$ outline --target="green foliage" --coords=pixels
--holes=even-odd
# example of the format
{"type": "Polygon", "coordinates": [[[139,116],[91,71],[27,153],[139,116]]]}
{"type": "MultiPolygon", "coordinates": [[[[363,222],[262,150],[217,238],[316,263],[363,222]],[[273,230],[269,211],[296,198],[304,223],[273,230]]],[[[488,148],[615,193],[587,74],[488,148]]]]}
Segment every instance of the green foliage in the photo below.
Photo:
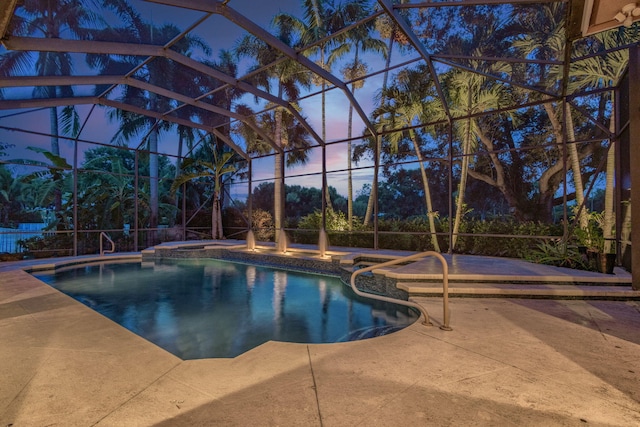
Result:
{"type": "Polygon", "coordinates": [[[272,215],[268,212],[261,209],[257,209],[252,211],[252,228],[254,232],[255,237],[257,241],[271,241],[274,239],[275,231],[273,219],[272,215]]]}
{"type": "MultiPolygon", "coordinates": [[[[353,232],[348,232],[348,221],[346,215],[343,211],[328,209],[326,215],[326,230],[329,240],[332,245],[351,247],[372,247],[372,235],[367,238],[367,234],[362,232],[363,228],[360,218],[354,217],[353,232]]],[[[322,213],[318,208],[312,213],[301,218],[295,225],[296,230],[289,233],[291,241],[295,243],[308,244],[317,244],[322,223],[322,213]]],[[[294,223],[289,223],[286,227],[293,227],[294,223]]]]}
{"type": "Polygon", "coordinates": [[[36,258],[46,257],[65,256],[71,255],[73,244],[73,235],[70,233],[53,233],[42,236],[37,236],[17,241],[17,244],[25,248],[27,253],[36,258]]]}
{"type": "Polygon", "coordinates": [[[461,236],[455,252],[483,255],[524,258],[535,245],[537,240],[527,236],[562,236],[562,226],[531,221],[517,221],[510,218],[505,220],[501,219],[487,220],[469,220],[464,223],[464,228],[459,232],[473,234],[469,236],[461,236]],[[486,237],[487,233],[500,236],[498,237],[486,237]],[[501,237],[501,235],[511,235],[524,237],[501,237]]]}
{"type": "Polygon", "coordinates": [[[578,269],[588,269],[584,261],[582,254],[579,253],[577,246],[568,243],[561,239],[557,240],[545,240],[537,243],[536,248],[531,251],[527,254],[526,259],[533,262],[560,267],[564,267],[578,269]]]}
{"type": "Polygon", "coordinates": [[[0,225],[8,225],[12,221],[16,219],[21,211],[21,198],[23,183],[19,180],[14,178],[9,170],[5,166],[0,164],[0,225]]]}
{"type": "MultiPolygon", "coordinates": [[[[382,233],[379,237],[380,248],[416,251],[420,251],[435,250],[431,239],[430,226],[427,216],[413,216],[407,220],[389,219],[384,218],[379,219],[378,228],[382,233]],[[384,232],[392,232],[395,234],[386,233],[384,232]]],[[[441,231],[441,228],[437,227],[437,231],[441,231]]],[[[435,226],[438,226],[438,221],[435,226]]]]}
{"type": "MultiPolygon", "coordinates": [[[[497,219],[483,220],[470,218],[464,221],[460,232],[471,235],[459,236],[455,252],[468,254],[517,258],[525,258],[539,241],[532,236],[562,236],[562,226],[528,221],[519,222],[512,219],[497,219]]],[[[430,237],[428,219],[422,215],[407,220],[389,219],[379,219],[378,227],[380,232],[379,241],[380,247],[386,249],[418,251],[434,250],[430,237]]],[[[442,251],[448,251],[448,240],[449,218],[445,217],[438,220],[437,225],[438,240],[442,251]]]]}
{"type": "MultiPolygon", "coordinates": [[[[228,207],[223,210],[225,233],[229,237],[242,239],[245,238],[248,225],[248,213],[246,207],[240,204],[240,206],[228,207]]],[[[273,241],[275,233],[275,229],[273,219],[271,213],[261,209],[253,209],[251,223],[256,241],[273,241]]]]}
{"type": "Polygon", "coordinates": [[[587,212],[587,225],[585,228],[577,227],[572,232],[577,239],[579,247],[580,246],[586,247],[588,251],[597,252],[601,253],[604,251],[605,241],[603,233],[604,212],[587,212]]]}
{"type": "MultiPolygon", "coordinates": [[[[335,211],[332,209],[326,209],[326,231],[344,231],[348,230],[348,222],[345,213],[340,211],[335,211]]],[[[299,222],[299,228],[306,229],[322,229],[322,212],[317,209],[314,212],[301,218],[299,222]]]]}
{"type": "MultiPolygon", "coordinates": [[[[303,187],[299,185],[285,185],[285,217],[291,221],[293,219],[297,220],[314,212],[322,207],[322,193],[320,189],[313,187],[303,187]]],[[[274,203],[274,186],[273,182],[263,182],[253,190],[253,207],[261,209],[273,213],[274,203]]],[[[334,187],[329,186],[329,196],[335,209],[343,210],[340,207],[346,207],[346,200],[343,196],[339,195],[334,187]]]]}

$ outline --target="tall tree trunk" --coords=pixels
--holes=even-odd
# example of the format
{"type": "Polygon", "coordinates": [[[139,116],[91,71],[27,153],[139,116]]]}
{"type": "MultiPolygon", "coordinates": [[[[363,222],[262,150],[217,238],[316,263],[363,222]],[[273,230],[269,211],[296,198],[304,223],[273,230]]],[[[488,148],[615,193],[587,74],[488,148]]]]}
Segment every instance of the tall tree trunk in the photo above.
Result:
{"type": "MultiPolygon", "coordinates": [[[[158,225],[159,205],[159,185],[158,181],[159,177],[158,148],[158,132],[155,128],[149,135],[149,175],[150,184],[149,182],[150,200],[149,202],[150,206],[150,216],[149,225],[151,229],[155,229],[158,225]]],[[[152,230],[151,234],[152,235],[156,234],[152,230]]]]}
{"type": "MultiPolygon", "coordinates": [[[[327,140],[326,135],[326,82],[323,78],[321,86],[322,90],[321,97],[321,106],[322,136],[322,140],[325,145],[327,140]]],[[[333,210],[329,190],[328,185],[322,190],[325,191],[326,208],[329,210],[333,210]]],[[[321,49],[321,68],[325,70],[324,43],[321,49]]]]}
{"type": "MultiPolygon", "coordinates": [[[[347,146],[348,156],[347,160],[348,178],[348,186],[347,205],[348,230],[352,232],[353,226],[353,189],[352,166],[352,143],[351,139],[352,135],[353,119],[353,106],[350,102],[349,106],[348,117],[348,133],[347,137],[348,141],[347,146]]],[[[354,68],[357,69],[359,58],[359,51],[357,43],[356,46],[354,64],[354,68]]],[[[355,93],[356,87],[355,82],[352,85],[352,93],[355,93]]]]}
{"type": "Polygon", "coordinates": [[[217,195],[214,191],[212,206],[211,223],[211,236],[213,240],[217,239],[217,234],[218,226],[217,228],[218,218],[218,208],[217,195]]]}
{"type": "MultiPolygon", "coordinates": [[[[388,50],[388,54],[385,63],[385,71],[383,77],[383,84],[382,88],[383,94],[388,84],[389,67],[390,65],[392,51],[394,42],[394,36],[393,33],[389,40],[388,50]]],[[[367,226],[371,217],[373,211],[373,207],[374,197],[378,197],[371,190],[368,201],[367,207],[364,219],[364,226],[367,226]]],[[[382,148],[381,138],[376,138],[376,153],[378,153],[373,155],[381,156],[381,152],[382,148]]],[[[384,104],[384,98],[380,100],[380,105],[384,104]]],[[[372,189],[375,187],[376,186],[372,185],[372,189]]]]}
{"type": "MultiPolygon", "coordinates": [[[[59,143],[59,137],[58,112],[57,107],[50,107],[50,119],[51,141],[51,153],[56,156],[60,156],[59,143]]],[[[59,213],[62,209],[62,191],[57,182],[53,191],[54,201],[54,212],[59,213]]],[[[53,93],[52,97],[55,97],[55,88],[50,88],[50,93],[53,93]]]]}
{"type": "Polygon", "coordinates": [[[51,153],[56,156],[60,156],[59,143],[59,137],[58,112],[57,107],[50,107],[50,118],[51,140],[51,153]]]}
{"type": "MultiPolygon", "coordinates": [[[[523,213],[518,205],[518,198],[507,184],[506,173],[504,167],[500,158],[496,152],[492,140],[483,133],[479,132],[478,137],[481,143],[484,145],[493,165],[494,176],[490,176],[475,172],[472,168],[467,171],[469,175],[476,179],[484,182],[498,189],[504,196],[510,208],[514,209],[514,215],[518,218],[524,217],[523,213]]],[[[541,187],[541,193],[543,193],[543,189],[541,187]]]]}
{"type": "Polygon", "coordinates": [[[213,195],[212,218],[212,239],[224,239],[221,208],[220,199],[220,193],[215,190],[213,195]]]}
{"type": "Polygon", "coordinates": [[[451,251],[455,248],[456,241],[463,215],[465,210],[464,199],[469,167],[469,162],[471,147],[471,137],[470,132],[472,121],[469,117],[468,129],[463,143],[462,152],[463,156],[462,161],[460,182],[458,188],[458,194],[456,200],[456,211],[452,233],[451,251]]]}
{"type": "Polygon", "coordinates": [[[441,252],[437,238],[434,218],[435,214],[433,210],[432,201],[428,179],[424,165],[423,157],[416,139],[414,131],[410,129],[409,133],[419,162],[423,186],[425,194],[425,199],[427,210],[427,215],[429,223],[432,244],[436,252],[441,252]]]}
{"type": "MultiPolygon", "coordinates": [[[[176,179],[180,176],[181,172],[182,156],[184,139],[183,134],[179,129],[178,132],[178,148],[176,162],[176,170],[174,175],[174,179],[176,179]]],[[[179,206],[179,197],[177,197],[177,191],[176,196],[174,202],[176,216],[173,220],[174,224],[178,224],[177,217],[180,211],[179,206]]],[[[185,197],[185,194],[182,195],[185,197]]]]}
{"type": "MultiPolygon", "coordinates": [[[[579,209],[584,203],[584,186],[581,172],[579,155],[575,141],[575,132],[569,103],[565,103],[566,129],[567,141],[564,141],[564,136],[562,132],[562,127],[553,109],[552,104],[548,103],[543,105],[545,111],[551,122],[557,141],[566,145],[573,176],[573,181],[575,192],[576,205],[579,209]]],[[[581,210],[578,220],[580,228],[585,229],[588,227],[588,217],[585,206],[581,210]]]]}
{"type": "MultiPolygon", "coordinates": [[[[350,103],[348,117],[348,133],[347,137],[348,139],[347,147],[348,157],[347,161],[348,175],[348,184],[347,207],[348,213],[347,215],[348,219],[348,230],[352,232],[353,226],[353,189],[352,166],[352,140],[351,142],[353,119],[353,107],[350,103]]],[[[355,87],[351,89],[355,92],[355,87]]]]}
{"type": "Polygon", "coordinates": [[[567,140],[566,145],[568,150],[572,173],[573,173],[573,180],[575,191],[576,206],[578,209],[582,208],[578,219],[580,228],[585,229],[588,227],[588,222],[587,205],[583,206],[585,201],[584,196],[584,184],[582,178],[582,173],[580,165],[580,159],[575,139],[575,131],[571,113],[571,108],[569,102],[565,103],[566,127],[567,140]]]}
{"type": "MultiPolygon", "coordinates": [[[[274,214],[275,236],[275,241],[277,242],[280,236],[280,232],[283,226],[283,218],[284,214],[283,210],[284,192],[284,185],[282,173],[284,161],[284,153],[276,153],[274,160],[274,214]]],[[[274,112],[275,118],[275,124],[274,135],[275,143],[284,149],[282,142],[282,111],[280,107],[277,107],[274,112]]]]}
{"type": "MultiPolygon", "coordinates": [[[[607,154],[606,169],[605,202],[603,223],[604,253],[612,253],[614,248],[613,242],[614,238],[614,227],[615,223],[614,206],[615,174],[615,156],[616,144],[615,140],[611,140],[607,154]]],[[[609,128],[612,134],[615,134],[616,129],[615,120],[616,122],[615,111],[615,101],[612,100],[610,124],[609,128]]]]}

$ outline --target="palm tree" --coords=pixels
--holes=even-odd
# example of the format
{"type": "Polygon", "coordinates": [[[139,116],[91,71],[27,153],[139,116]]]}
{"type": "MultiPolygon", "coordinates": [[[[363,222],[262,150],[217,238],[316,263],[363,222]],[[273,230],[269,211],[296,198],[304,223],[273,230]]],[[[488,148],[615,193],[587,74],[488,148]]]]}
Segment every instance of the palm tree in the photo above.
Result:
{"type": "MultiPolygon", "coordinates": [[[[94,217],[86,219],[88,223],[96,223],[98,229],[123,229],[125,224],[129,224],[133,221],[136,201],[133,166],[135,161],[132,151],[110,147],[99,147],[86,151],[85,160],[82,165],[82,172],[79,176],[79,189],[78,199],[82,201],[80,206],[89,206],[94,217]]],[[[138,198],[138,203],[142,203],[146,208],[146,201],[144,196],[138,198]]]]}
{"type": "MultiPolygon", "coordinates": [[[[86,3],[79,0],[44,1],[36,0],[23,0],[17,10],[12,23],[12,31],[14,35],[27,36],[38,36],[49,38],[73,37],[84,39],[89,36],[92,27],[98,20],[96,16],[90,9],[86,7],[86,3]]],[[[40,52],[35,59],[35,71],[37,75],[46,76],[63,76],[70,75],[73,68],[72,58],[68,53],[52,52],[40,52]]],[[[31,68],[31,53],[27,51],[9,51],[4,54],[1,69],[4,76],[21,75],[31,68]]],[[[39,97],[55,98],[72,96],[73,90],[71,86],[47,86],[34,88],[34,96],[39,97]]],[[[59,119],[57,107],[50,107],[51,143],[50,153],[59,156],[59,119]]],[[[63,109],[68,121],[73,113],[73,109],[63,109]]]]}
{"type": "MultiPolygon", "coordinates": [[[[223,89],[219,89],[222,84],[219,79],[213,79],[205,76],[200,79],[200,83],[202,87],[202,92],[210,92],[215,89],[215,92],[206,99],[214,105],[228,111],[232,111],[234,103],[245,94],[245,91],[235,86],[225,84],[223,89]]],[[[205,60],[203,63],[227,75],[235,78],[238,74],[238,65],[236,55],[232,50],[223,49],[220,50],[216,61],[211,61],[205,60]]],[[[231,120],[228,116],[214,115],[208,113],[201,109],[199,110],[201,122],[208,124],[214,127],[224,135],[230,138],[231,132],[231,120]]],[[[217,149],[222,151],[228,148],[221,139],[217,139],[217,149]]],[[[223,181],[221,192],[221,203],[223,207],[225,194],[223,181]]]]}
{"type": "MultiPolygon", "coordinates": [[[[292,17],[291,21],[302,36],[303,44],[308,45],[316,42],[331,34],[335,30],[343,27],[343,25],[332,27],[340,18],[330,3],[326,0],[303,0],[303,4],[304,22],[292,17]]],[[[305,55],[310,56],[316,54],[320,57],[317,62],[320,67],[326,70],[330,70],[332,64],[328,61],[332,53],[330,50],[336,43],[336,39],[329,42],[326,41],[321,43],[317,46],[304,52],[305,55]]],[[[319,76],[313,76],[312,81],[314,85],[321,86],[321,109],[322,113],[321,122],[322,131],[321,136],[322,140],[326,142],[326,96],[325,91],[327,83],[324,79],[319,76]]],[[[337,59],[338,55],[333,55],[332,58],[337,59]]]]}
{"type": "MultiPolygon", "coordinates": [[[[262,115],[257,119],[258,125],[272,132],[274,141],[284,152],[276,152],[274,159],[274,216],[277,240],[283,227],[284,208],[284,179],[283,174],[285,159],[284,154],[286,150],[286,165],[307,162],[307,150],[310,145],[308,132],[298,123],[294,121],[294,117],[282,106],[268,105],[268,113],[262,115]]],[[[310,87],[310,75],[296,60],[284,60],[256,75],[255,84],[269,90],[273,80],[276,84],[276,94],[278,98],[290,100],[293,105],[300,94],[301,87],[306,88],[310,87]]],[[[255,58],[257,62],[253,69],[258,69],[273,63],[278,58],[279,54],[263,41],[253,36],[245,36],[236,47],[236,54],[240,57],[248,57],[255,58]]],[[[292,22],[287,16],[279,15],[273,21],[277,38],[289,45],[296,46],[296,34],[292,22]]],[[[273,148],[267,142],[260,139],[253,130],[241,125],[241,131],[247,141],[248,151],[263,153],[271,152],[273,148]]],[[[238,105],[236,111],[246,116],[254,116],[254,112],[245,105],[238,105]]]]}
{"type": "MultiPolygon", "coordinates": [[[[313,46],[304,50],[303,54],[310,57],[314,56],[318,58],[315,63],[328,72],[335,62],[351,50],[348,35],[342,34],[329,38],[327,37],[364,17],[369,7],[365,0],[352,0],[336,5],[333,1],[323,0],[303,0],[304,21],[287,14],[278,15],[275,20],[284,20],[301,35],[302,46],[313,46]]],[[[312,79],[313,84],[321,87],[321,139],[326,143],[326,95],[327,81],[320,76],[313,74],[312,79]]],[[[324,188],[327,208],[332,209],[328,186],[324,188]]]]}
{"type": "Polygon", "coordinates": [[[433,209],[430,187],[422,153],[416,132],[412,126],[419,122],[427,121],[427,103],[425,99],[429,93],[430,87],[424,82],[424,74],[406,69],[398,78],[396,84],[387,88],[380,96],[386,101],[374,112],[374,117],[377,117],[376,124],[379,131],[405,128],[407,129],[389,133],[386,137],[391,144],[391,152],[397,152],[399,144],[404,138],[408,138],[412,143],[419,167],[424,191],[424,195],[431,236],[431,241],[436,251],[440,251],[436,233],[435,220],[437,213],[433,209]]]}
{"type": "Polygon", "coordinates": [[[213,180],[212,207],[212,216],[211,220],[212,228],[212,239],[224,239],[222,219],[222,213],[220,199],[223,175],[237,171],[232,163],[235,157],[234,153],[229,151],[219,151],[214,145],[213,138],[209,139],[209,149],[212,154],[212,159],[209,161],[196,158],[188,158],[182,164],[182,169],[189,171],[179,176],[174,182],[171,188],[171,192],[175,192],[181,185],[189,181],[202,179],[213,180]]]}
{"type": "MultiPolygon", "coordinates": [[[[528,19],[517,16],[523,20],[525,32],[513,41],[513,46],[528,56],[534,56],[539,59],[550,60],[562,58],[566,44],[564,10],[563,6],[559,4],[547,4],[529,11],[533,16],[528,19]]],[[[545,103],[543,107],[551,123],[557,142],[565,144],[568,153],[575,191],[575,198],[577,207],[583,207],[585,202],[583,177],[580,162],[581,156],[575,143],[575,133],[571,107],[569,103],[564,104],[564,109],[559,108],[557,113],[551,103],[545,103]],[[562,126],[560,118],[564,113],[566,128],[562,126]],[[566,141],[562,129],[566,129],[566,141]]],[[[562,70],[555,66],[549,73],[540,75],[540,84],[544,84],[547,78],[556,79],[561,77],[562,70]]],[[[587,228],[588,220],[586,209],[579,208],[578,222],[583,230],[587,228]]]]}
{"type": "MultiPolygon", "coordinates": [[[[407,46],[409,43],[407,36],[400,30],[391,17],[384,13],[377,18],[374,24],[375,29],[383,39],[388,39],[386,62],[385,60],[385,68],[382,90],[386,89],[388,84],[389,67],[390,67],[392,53],[394,48],[394,44],[398,43],[401,46],[407,46]]],[[[403,4],[410,2],[407,0],[402,0],[398,1],[393,2],[403,4]]]]}
{"type": "MultiPolygon", "coordinates": [[[[124,142],[141,135],[147,135],[147,147],[149,154],[149,185],[150,209],[149,226],[152,230],[158,226],[159,204],[159,186],[158,148],[159,134],[161,130],[168,130],[171,126],[166,123],[156,123],[155,120],[126,111],[114,110],[109,113],[109,118],[120,122],[120,127],[113,139],[114,142],[124,142]]],[[[98,38],[125,42],[129,43],[134,42],[142,44],[165,44],[180,34],[180,30],[171,23],[158,27],[144,21],[139,13],[124,0],[103,0],[104,5],[122,19],[127,25],[119,28],[109,27],[99,32],[98,38]]],[[[102,74],[110,74],[121,75],[129,73],[138,63],[138,59],[133,57],[120,57],[93,54],[87,56],[87,62],[92,66],[100,69],[102,74]]],[[[127,85],[123,88],[121,97],[123,101],[153,111],[168,111],[172,107],[165,98],[161,98],[150,92],[127,85]]],[[[178,67],[166,60],[156,59],[146,64],[144,76],[153,86],[161,82],[175,82],[180,80],[175,75],[178,71],[178,67]]],[[[172,45],[172,49],[180,53],[187,54],[196,47],[208,53],[209,47],[202,40],[196,37],[186,36],[172,45]]],[[[98,86],[96,92],[101,93],[107,88],[98,86]]],[[[153,241],[153,231],[149,237],[153,241]]]]}
{"type": "MultiPolygon", "coordinates": [[[[618,50],[612,48],[639,42],[640,36],[640,30],[637,26],[630,28],[622,27],[593,35],[591,47],[585,44],[577,46],[578,50],[587,58],[572,63],[570,71],[571,81],[567,90],[573,92],[588,89],[615,88],[626,71],[629,59],[628,49],[618,50]],[[605,55],[588,55],[592,49],[606,51],[613,50],[605,55]]],[[[612,138],[607,151],[606,166],[605,203],[602,227],[604,242],[604,253],[612,253],[612,243],[615,237],[614,190],[616,141],[612,138]]],[[[609,119],[609,129],[612,134],[616,132],[615,116],[616,106],[613,90],[605,97],[611,101],[611,115],[609,119]]]]}
{"type": "MultiPolygon", "coordinates": [[[[467,117],[453,122],[453,131],[461,143],[460,178],[457,191],[455,205],[456,210],[453,225],[452,233],[451,250],[454,250],[463,217],[466,211],[465,194],[469,174],[474,154],[478,146],[478,140],[484,140],[488,138],[486,130],[473,116],[475,114],[498,109],[502,105],[507,105],[509,101],[507,91],[503,84],[498,84],[483,75],[457,69],[453,69],[443,77],[449,98],[448,103],[450,114],[454,117],[467,117]]],[[[445,120],[446,116],[441,102],[437,99],[429,103],[429,115],[432,120],[445,120]]],[[[470,61],[471,68],[488,73],[498,73],[504,70],[504,65],[498,64],[488,66],[479,61],[470,61]]],[[[481,57],[483,53],[477,48],[474,56],[481,57]]],[[[419,69],[420,74],[427,70],[419,69]]]]}
{"type": "MultiPolygon", "coordinates": [[[[78,0],[45,1],[35,0],[23,0],[17,9],[11,24],[11,30],[14,35],[25,36],[38,36],[49,38],[73,37],[83,39],[87,39],[98,19],[95,13],[88,8],[86,2],[78,0]]],[[[10,51],[3,54],[0,69],[0,75],[7,77],[12,76],[30,74],[32,69],[40,76],[70,76],[74,65],[70,54],[62,52],[40,52],[34,59],[29,51],[10,51]]],[[[60,127],[65,133],[75,135],[79,128],[79,120],[74,107],[64,107],[60,115],[57,107],[50,107],[50,131],[51,139],[49,152],[56,156],[60,155],[59,143],[60,127]]],[[[33,91],[33,96],[39,98],[52,98],[69,97],[73,95],[73,86],[38,86],[33,91]]],[[[57,190],[54,196],[54,209],[61,210],[62,196],[57,190]]]]}
{"type": "MultiPolygon", "coordinates": [[[[2,164],[0,164],[0,224],[8,223],[8,219],[9,213],[17,200],[14,194],[20,194],[20,189],[21,183],[13,177],[12,173],[2,164]]],[[[0,157],[4,156],[7,154],[3,151],[13,145],[0,142],[0,157]]]]}
{"type": "MultiPolygon", "coordinates": [[[[409,44],[409,40],[405,34],[400,30],[391,17],[386,14],[378,16],[374,24],[375,28],[383,39],[388,40],[382,88],[382,93],[384,94],[388,86],[389,69],[393,50],[396,43],[401,47],[409,44]]],[[[366,212],[364,216],[363,226],[367,226],[373,213],[374,199],[377,195],[372,191],[369,195],[366,212]]],[[[382,152],[382,138],[377,138],[375,143],[376,145],[375,153],[380,156],[382,152]]],[[[398,2],[402,4],[408,2],[408,0],[401,0],[398,2]]],[[[380,102],[381,104],[385,101],[383,97],[380,102]]]]}
{"type": "MultiPolygon", "coordinates": [[[[351,81],[351,89],[353,93],[364,86],[364,79],[362,79],[367,73],[367,64],[362,61],[360,57],[360,52],[377,52],[387,57],[388,55],[387,47],[384,42],[372,36],[373,27],[373,23],[368,22],[357,26],[352,31],[348,32],[348,46],[352,46],[354,50],[354,59],[343,67],[342,72],[346,81],[351,81]]],[[[348,123],[347,147],[348,161],[348,194],[347,198],[348,208],[348,228],[351,232],[353,225],[353,194],[352,171],[352,140],[351,142],[353,123],[353,105],[349,104],[348,123]]],[[[354,4],[355,13],[354,20],[359,20],[368,16],[371,12],[369,8],[359,3],[354,4]]]]}
{"type": "Polygon", "coordinates": [[[27,149],[43,155],[49,162],[27,159],[13,159],[12,162],[41,169],[20,178],[22,182],[28,184],[35,184],[33,188],[26,191],[38,195],[37,205],[52,204],[54,208],[54,213],[57,217],[55,222],[49,225],[49,228],[61,226],[65,223],[66,218],[62,214],[62,206],[58,205],[64,190],[68,190],[69,184],[68,178],[70,177],[69,171],[73,169],[64,158],[40,147],[35,147],[29,146],[27,149]]]}
{"type": "Polygon", "coordinates": [[[21,209],[21,200],[23,183],[18,179],[14,178],[13,174],[4,165],[0,164],[0,224],[9,224],[9,213],[18,213],[21,209]]]}

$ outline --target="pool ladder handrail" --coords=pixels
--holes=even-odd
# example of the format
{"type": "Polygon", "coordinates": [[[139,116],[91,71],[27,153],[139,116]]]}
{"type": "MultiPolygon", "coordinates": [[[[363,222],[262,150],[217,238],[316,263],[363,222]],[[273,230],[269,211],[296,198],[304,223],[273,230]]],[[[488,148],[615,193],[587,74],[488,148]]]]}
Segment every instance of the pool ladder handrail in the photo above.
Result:
{"type": "Polygon", "coordinates": [[[450,332],[452,329],[449,324],[450,314],[448,304],[448,265],[446,260],[440,253],[433,251],[427,251],[401,258],[374,265],[354,271],[351,276],[350,284],[353,291],[358,295],[364,297],[411,307],[418,309],[425,318],[423,324],[429,326],[433,324],[430,321],[429,316],[426,309],[417,303],[364,292],[357,289],[355,283],[356,277],[360,274],[381,268],[407,262],[426,257],[431,256],[438,258],[441,263],[443,271],[443,323],[439,328],[450,332]]]}
{"type": "Polygon", "coordinates": [[[105,253],[111,253],[115,252],[115,244],[113,240],[104,232],[100,232],[100,244],[99,242],[100,249],[100,256],[104,256],[105,253]],[[111,249],[108,250],[103,248],[103,238],[106,238],[107,240],[111,245],[111,249]]]}

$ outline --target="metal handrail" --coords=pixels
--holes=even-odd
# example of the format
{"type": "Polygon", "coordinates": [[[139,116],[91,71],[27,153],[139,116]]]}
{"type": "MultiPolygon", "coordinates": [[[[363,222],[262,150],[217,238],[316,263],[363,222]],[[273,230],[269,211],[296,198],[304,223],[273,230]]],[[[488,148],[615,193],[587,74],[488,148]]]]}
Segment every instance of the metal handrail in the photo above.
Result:
{"type": "Polygon", "coordinates": [[[104,256],[105,253],[111,253],[115,252],[115,244],[113,240],[104,232],[100,232],[100,241],[99,245],[100,247],[100,256],[104,256]],[[103,238],[106,238],[108,242],[110,242],[111,246],[111,250],[105,250],[103,247],[103,238]]]}
{"type": "Polygon", "coordinates": [[[432,251],[427,251],[421,253],[415,254],[402,258],[393,260],[354,271],[351,276],[350,284],[353,291],[358,295],[363,297],[412,307],[418,309],[425,317],[423,324],[429,326],[433,324],[429,321],[429,316],[425,308],[418,304],[410,301],[406,301],[369,293],[362,292],[355,287],[355,280],[357,275],[377,269],[406,262],[429,256],[433,256],[439,259],[442,265],[443,271],[443,314],[444,320],[440,328],[444,330],[451,331],[452,329],[449,325],[450,314],[448,304],[448,265],[446,260],[440,253],[432,251]]]}

